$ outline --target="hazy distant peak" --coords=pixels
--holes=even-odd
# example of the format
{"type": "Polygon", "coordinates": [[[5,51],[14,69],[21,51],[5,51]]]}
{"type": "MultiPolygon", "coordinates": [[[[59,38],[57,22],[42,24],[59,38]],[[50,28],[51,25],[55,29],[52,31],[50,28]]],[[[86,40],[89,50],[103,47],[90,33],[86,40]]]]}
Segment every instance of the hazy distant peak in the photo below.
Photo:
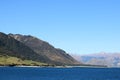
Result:
{"type": "Polygon", "coordinates": [[[120,53],[113,53],[99,52],[101,53],[90,54],[84,55],[80,56],[82,55],[76,55],[78,56],[72,55],[72,56],[79,61],[81,61],[86,64],[100,65],[105,65],[115,67],[120,67],[120,53]]]}

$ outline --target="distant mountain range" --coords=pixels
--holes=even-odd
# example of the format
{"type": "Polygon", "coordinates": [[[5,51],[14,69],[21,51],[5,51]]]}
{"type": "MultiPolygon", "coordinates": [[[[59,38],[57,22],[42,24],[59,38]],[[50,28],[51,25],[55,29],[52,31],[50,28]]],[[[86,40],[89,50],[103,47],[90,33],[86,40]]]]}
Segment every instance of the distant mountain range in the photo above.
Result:
{"type": "Polygon", "coordinates": [[[103,52],[101,53],[92,54],[84,55],[73,55],[74,58],[79,61],[85,64],[98,65],[105,65],[109,67],[120,67],[120,53],[107,53],[103,52]]]}
{"type": "Polygon", "coordinates": [[[72,65],[81,64],[77,61],[72,57],[64,51],[65,50],[55,48],[47,42],[46,42],[35,37],[30,35],[13,34],[7,34],[0,32],[0,55],[10,56],[19,58],[23,60],[30,60],[34,61],[41,62],[49,64],[60,65],[72,65]]]}

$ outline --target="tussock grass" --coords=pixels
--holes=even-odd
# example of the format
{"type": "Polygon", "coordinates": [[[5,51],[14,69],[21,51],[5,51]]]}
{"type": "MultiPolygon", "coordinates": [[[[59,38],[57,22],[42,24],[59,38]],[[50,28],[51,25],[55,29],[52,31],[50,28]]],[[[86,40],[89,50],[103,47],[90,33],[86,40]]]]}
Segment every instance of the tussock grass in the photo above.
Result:
{"type": "Polygon", "coordinates": [[[28,66],[44,66],[48,64],[40,62],[29,60],[23,60],[19,58],[10,56],[5,55],[7,56],[3,55],[5,56],[1,55],[0,56],[0,65],[5,66],[13,65],[16,66],[25,66],[23,65],[28,66]]]}

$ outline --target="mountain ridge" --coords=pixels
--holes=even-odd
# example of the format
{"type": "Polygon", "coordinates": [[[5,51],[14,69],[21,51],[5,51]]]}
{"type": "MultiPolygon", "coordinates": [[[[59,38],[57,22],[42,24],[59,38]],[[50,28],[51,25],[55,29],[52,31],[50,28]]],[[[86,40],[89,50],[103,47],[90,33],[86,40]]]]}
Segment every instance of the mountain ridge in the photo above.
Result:
{"type": "Polygon", "coordinates": [[[38,54],[46,57],[52,61],[53,61],[60,64],[61,63],[66,64],[67,63],[71,64],[72,63],[79,63],[75,60],[68,54],[63,50],[61,49],[55,48],[50,44],[47,42],[37,38],[30,35],[26,35],[14,34],[7,34],[10,36],[24,44],[29,47],[38,54]]]}
{"type": "Polygon", "coordinates": [[[40,61],[45,62],[43,61],[44,59],[45,58],[41,57],[28,47],[26,46],[22,43],[7,35],[3,33],[0,33],[0,54],[2,54],[2,53],[6,55],[13,56],[24,59],[24,58],[33,60],[38,61],[40,61]],[[35,56],[37,57],[34,57],[35,56]]]}
{"type": "Polygon", "coordinates": [[[24,59],[27,59],[35,61],[43,62],[48,64],[61,65],[70,65],[81,64],[76,60],[63,50],[61,49],[54,48],[52,45],[45,41],[41,40],[36,37],[29,35],[13,34],[9,33],[11,34],[7,34],[0,32],[0,54],[4,55],[13,56],[24,59]]]}

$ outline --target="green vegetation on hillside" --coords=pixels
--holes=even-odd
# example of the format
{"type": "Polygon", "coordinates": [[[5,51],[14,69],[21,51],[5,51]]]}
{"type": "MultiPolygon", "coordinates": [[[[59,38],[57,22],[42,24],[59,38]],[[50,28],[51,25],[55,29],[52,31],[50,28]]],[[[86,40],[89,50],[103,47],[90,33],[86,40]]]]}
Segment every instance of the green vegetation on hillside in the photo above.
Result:
{"type": "Polygon", "coordinates": [[[7,56],[0,55],[0,65],[3,66],[47,66],[48,64],[34,61],[30,60],[23,60],[19,58],[15,57],[7,56]]]}

